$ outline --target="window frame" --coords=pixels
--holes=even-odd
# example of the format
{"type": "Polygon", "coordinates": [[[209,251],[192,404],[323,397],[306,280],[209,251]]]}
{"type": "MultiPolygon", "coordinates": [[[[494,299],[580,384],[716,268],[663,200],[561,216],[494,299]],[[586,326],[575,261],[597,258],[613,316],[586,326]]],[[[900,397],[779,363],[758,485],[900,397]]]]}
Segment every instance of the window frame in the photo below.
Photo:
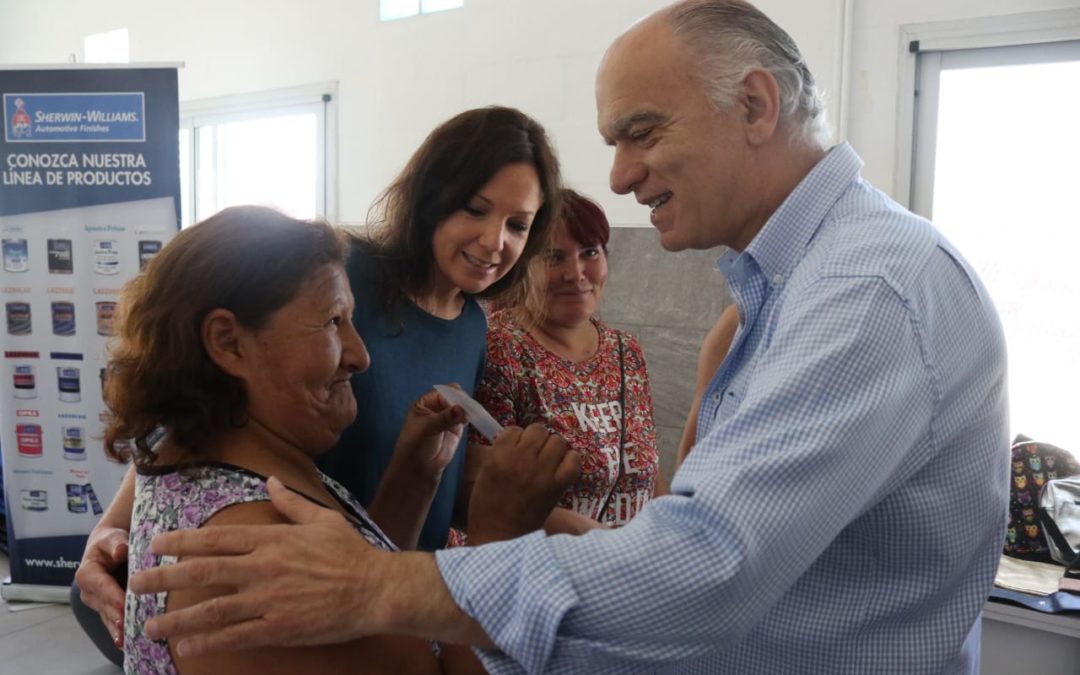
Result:
{"type": "Polygon", "coordinates": [[[440,13],[447,11],[464,8],[464,0],[459,0],[460,4],[452,6],[433,9],[426,9],[425,6],[429,0],[416,0],[416,10],[410,13],[386,17],[384,10],[384,0],[379,0],[379,20],[384,23],[397,21],[425,15],[440,13]]]}
{"type": "Polygon", "coordinates": [[[924,95],[919,86],[919,59],[931,52],[994,48],[1080,40],[1080,8],[1064,9],[902,25],[899,32],[899,88],[896,134],[896,164],[894,194],[896,200],[919,215],[928,216],[928,212],[920,211],[913,199],[916,144],[932,142],[937,139],[916,138],[920,107],[917,102],[924,95]]]}
{"type": "Polygon", "coordinates": [[[998,47],[948,50],[919,51],[916,73],[917,93],[915,107],[911,174],[909,192],[910,210],[931,219],[934,193],[937,141],[937,119],[940,95],[940,76],[944,70],[1080,60],[1080,40],[1070,40],[998,47]]]}

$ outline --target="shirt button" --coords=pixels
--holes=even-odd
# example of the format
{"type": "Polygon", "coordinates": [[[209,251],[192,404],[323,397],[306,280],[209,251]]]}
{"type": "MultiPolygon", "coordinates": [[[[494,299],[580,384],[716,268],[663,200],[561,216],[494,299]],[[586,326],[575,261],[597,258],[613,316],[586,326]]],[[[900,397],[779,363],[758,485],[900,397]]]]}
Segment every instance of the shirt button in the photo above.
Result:
{"type": "Polygon", "coordinates": [[[712,398],[714,402],[718,403],[720,402],[722,398],[722,394],[718,392],[712,395],[712,398]]]}
{"type": "Polygon", "coordinates": [[[772,283],[774,286],[778,286],[782,284],[784,280],[783,275],[779,274],[775,274],[772,278],[772,283]]]}

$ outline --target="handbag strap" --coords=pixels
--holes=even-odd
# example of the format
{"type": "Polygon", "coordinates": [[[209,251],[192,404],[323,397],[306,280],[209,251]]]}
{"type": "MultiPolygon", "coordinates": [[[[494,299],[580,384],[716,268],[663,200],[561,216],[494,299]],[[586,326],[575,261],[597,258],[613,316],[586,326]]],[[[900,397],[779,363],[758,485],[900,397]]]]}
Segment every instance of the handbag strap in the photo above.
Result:
{"type": "Polygon", "coordinates": [[[624,446],[626,415],[625,408],[625,360],[623,340],[622,334],[617,334],[618,343],[620,376],[620,392],[619,396],[620,414],[618,455],[618,465],[616,478],[609,491],[597,514],[597,522],[602,522],[603,516],[623,475],[624,469],[624,446]]]}

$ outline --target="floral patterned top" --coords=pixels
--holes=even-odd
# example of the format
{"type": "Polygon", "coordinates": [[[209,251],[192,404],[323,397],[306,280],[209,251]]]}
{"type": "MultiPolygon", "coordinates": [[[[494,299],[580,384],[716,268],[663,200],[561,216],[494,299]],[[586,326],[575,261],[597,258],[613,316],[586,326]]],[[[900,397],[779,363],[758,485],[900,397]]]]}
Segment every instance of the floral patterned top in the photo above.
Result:
{"type": "MultiPolygon", "coordinates": [[[[201,462],[179,466],[145,467],[138,468],[129,544],[129,568],[131,573],[157,566],[176,563],[176,556],[155,556],[149,549],[150,540],[157,534],[175,530],[198,528],[217,512],[231,505],[269,500],[265,477],[238,466],[211,462],[201,462]]],[[[148,618],[165,613],[167,594],[137,595],[129,591],[125,601],[124,669],[127,674],[177,674],[166,640],[154,641],[145,636],[143,628],[148,618]]],[[[329,490],[353,517],[352,523],[359,534],[375,547],[385,550],[398,549],[370,518],[347,490],[325,474],[320,475],[329,490]]]]}
{"type": "MultiPolygon", "coordinates": [[[[599,334],[599,346],[594,357],[576,364],[555,354],[536,341],[514,318],[508,309],[490,315],[485,373],[476,391],[476,399],[503,425],[523,426],[539,422],[565,439],[569,447],[581,454],[582,470],[579,481],[565,493],[558,504],[609,526],[620,526],[629,521],[654,493],[659,464],[651,391],[643,352],[635,337],[593,320],[599,334]]],[[[471,442],[488,443],[473,431],[471,442]]]]}

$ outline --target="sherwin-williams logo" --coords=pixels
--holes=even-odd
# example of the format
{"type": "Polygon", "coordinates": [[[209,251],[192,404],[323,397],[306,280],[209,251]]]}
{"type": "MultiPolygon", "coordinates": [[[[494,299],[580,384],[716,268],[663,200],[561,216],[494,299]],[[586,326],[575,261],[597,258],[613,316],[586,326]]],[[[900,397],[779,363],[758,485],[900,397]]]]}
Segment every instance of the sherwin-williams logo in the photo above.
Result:
{"type": "Polygon", "coordinates": [[[142,92],[87,93],[4,94],[5,141],[10,143],[27,142],[39,143],[58,142],[145,142],[145,96],[142,92]]]}
{"type": "Polygon", "coordinates": [[[15,109],[10,122],[11,135],[12,139],[29,138],[32,136],[31,123],[31,119],[25,108],[25,103],[22,98],[15,98],[14,103],[15,109]]]}

